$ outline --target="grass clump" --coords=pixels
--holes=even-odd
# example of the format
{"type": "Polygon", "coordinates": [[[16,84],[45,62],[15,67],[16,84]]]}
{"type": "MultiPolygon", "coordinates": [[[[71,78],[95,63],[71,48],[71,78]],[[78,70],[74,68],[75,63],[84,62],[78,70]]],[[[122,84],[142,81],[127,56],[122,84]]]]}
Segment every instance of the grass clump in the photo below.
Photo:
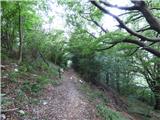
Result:
{"type": "Polygon", "coordinates": [[[106,106],[105,104],[101,103],[102,104],[98,104],[96,107],[98,112],[98,116],[99,115],[105,120],[130,120],[125,118],[124,118],[122,114],[121,116],[121,113],[114,111],[106,106]]]}

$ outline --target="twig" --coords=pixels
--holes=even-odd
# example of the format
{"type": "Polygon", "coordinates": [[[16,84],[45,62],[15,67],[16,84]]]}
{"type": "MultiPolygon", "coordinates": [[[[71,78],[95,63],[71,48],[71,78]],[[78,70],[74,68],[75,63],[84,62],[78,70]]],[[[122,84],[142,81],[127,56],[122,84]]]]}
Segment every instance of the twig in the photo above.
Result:
{"type": "Polygon", "coordinates": [[[1,113],[12,112],[13,112],[17,110],[19,109],[17,108],[12,108],[14,109],[2,110],[1,109],[1,113]]]}

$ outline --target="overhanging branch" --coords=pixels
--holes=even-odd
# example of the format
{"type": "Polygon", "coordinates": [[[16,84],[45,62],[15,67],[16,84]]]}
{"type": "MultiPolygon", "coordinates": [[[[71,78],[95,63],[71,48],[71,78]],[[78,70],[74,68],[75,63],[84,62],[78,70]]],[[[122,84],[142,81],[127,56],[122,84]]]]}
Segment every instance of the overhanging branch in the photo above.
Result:
{"type": "Polygon", "coordinates": [[[159,33],[160,33],[160,21],[155,17],[153,15],[151,11],[146,4],[144,0],[131,0],[131,1],[134,5],[135,6],[127,7],[123,7],[115,5],[113,5],[107,2],[100,0],[100,3],[104,3],[103,4],[108,7],[112,7],[117,8],[123,10],[127,10],[131,11],[136,10],[140,11],[143,15],[143,16],[149,24],[152,29],[153,29],[159,33]]]}
{"type": "Polygon", "coordinates": [[[160,42],[160,38],[152,38],[146,37],[132,30],[125,25],[122,20],[115,15],[110,12],[103,7],[98,3],[97,2],[92,0],[91,3],[101,10],[103,12],[111,16],[117,20],[118,22],[120,27],[123,28],[129,33],[139,38],[144,41],[155,42],[160,42]]]}
{"type": "Polygon", "coordinates": [[[134,44],[149,52],[158,57],[160,57],[160,51],[154,49],[148,46],[142,42],[137,40],[129,39],[125,39],[123,40],[115,41],[108,43],[113,45],[111,45],[111,46],[99,49],[96,50],[100,51],[112,48],[113,47],[119,43],[127,43],[134,44]]]}

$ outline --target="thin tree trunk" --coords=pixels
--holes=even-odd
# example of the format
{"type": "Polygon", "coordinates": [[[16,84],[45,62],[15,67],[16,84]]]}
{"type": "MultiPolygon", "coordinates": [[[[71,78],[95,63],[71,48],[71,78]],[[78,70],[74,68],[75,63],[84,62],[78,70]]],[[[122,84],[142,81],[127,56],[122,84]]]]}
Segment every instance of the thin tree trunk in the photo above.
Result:
{"type": "Polygon", "coordinates": [[[39,53],[41,57],[48,67],[49,67],[49,63],[47,61],[44,57],[42,53],[39,51],[39,53]]]}
{"type": "Polygon", "coordinates": [[[116,72],[116,77],[117,75],[116,80],[116,84],[117,92],[120,93],[120,85],[119,80],[120,78],[118,77],[120,77],[118,72],[116,72]]]}
{"type": "Polygon", "coordinates": [[[158,110],[160,110],[160,86],[156,86],[154,89],[155,100],[155,104],[154,108],[158,110]]]}
{"type": "Polygon", "coordinates": [[[106,84],[109,85],[109,73],[106,73],[106,84]]]}
{"type": "Polygon", "coordinates": [[[160,95],[155,95],[155,104],[154,108],[158,110],[160,110],[160,95]]]}
{"type": "Polygon", "coordinates": [[[55,55],[54,62],[55,65],[57,65],[57,55],[55,55]]]}
{"type": "Polygon", "coordinates": [[[19,44],[20,42],[19,49],[19,58],[18,63],[20,64],[22,61],[23,47],[23,42],[22,29],[22,22],[21,9],[20,5],[18,2],[19,10],[19,44]]]}

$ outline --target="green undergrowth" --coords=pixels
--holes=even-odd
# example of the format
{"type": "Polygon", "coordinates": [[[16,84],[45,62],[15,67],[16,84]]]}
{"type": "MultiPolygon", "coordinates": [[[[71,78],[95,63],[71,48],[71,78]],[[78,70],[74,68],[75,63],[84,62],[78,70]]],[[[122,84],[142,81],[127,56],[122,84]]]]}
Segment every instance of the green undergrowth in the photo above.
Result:
{"type": "Polygon", "coordinates": [[[128,107],[129,112],[134,113],[138,113],[146,115],[146,116],[150,114],[149,113],[154,109],[152,107],[134,98],[128,98],[127,100],[129,107],[129,109],[128,107]]]}
{"type": "Polygon", "coordinates": [[[14,70],[9,72],[8,75],[10,82],[13,83],[17,84],[19,83],[21,84],[19,88],[20,89],[24,92],[30,92],[32,94],[36,94],[42,90],[46,85],[50,84],[55,85],[59,84],[60,81],[57,76],[58,74],[58,69],[53,67],[47,66],[43,63],[39,64],[41,63],[28,64],[30,63],[23,63],[17,68],[15,68],[19,71],[14,71],[14,70]]]}
{"type": "Polygon", "coordinates": [[[154,108],[152,106],[148,105],[145,103],[144,103],[141,101],[134,98],[129,98],[127,99],[126,97],[126,100],[128,104],[128,112],[135,115],[138,115],[141,119],[146,120],[159,120],[160,118],[160,111],[156,110],[154,110],[154,108]]]}
{"type": "Polygon", "coordinates": [[[106,106],[104,103],[101,103],[96,106],[98,112],[98,116],[99,115],[105,120],[130,120],[125,118],[124,118],[122,114],[120,112],[114,111],[106,106]]]}
{"type": "Polygon", "coordinates": [[[104,92],[96,88],[90,87],[92,86],[87,83],[83,83],[85,84],[81,84],[80,89],[86,96],[89,100],[89,101],[94,103],[95,104],[96,104],[97,115],[101,117],[104,120],[128,120],[127,118],[123,117],[123,115],[119,112],[115,111],[105,105],[109,103],[109,101],[107,97],[104,93],[104,92]]]}
{"type": "Polygon", "coordinates": [[[23,62],[19,65],[18,65],[15,63],[10,63],[6,65],[6,70],[3,70],[2,73],[2,77],[6,77],[3,79],[2,78],[1,87],[2,91],[1,100],[2,105],[2,110],[9,108],[12,108],[12,106],[16,106],[17,108],[26,109],[23,107],[27,104],[39,104],[40,102],[39,97],[37,96],[41,96],[42,93],[43,95],[43,89],[47,87],[47,85],[51,85],[56,86],[60,84],[61,83],[61,79],[59,79],[58,74],[58,66],[55,65],[51,63],[48,65],[41,60],[37,60],[33,62],[23,62]]]}

